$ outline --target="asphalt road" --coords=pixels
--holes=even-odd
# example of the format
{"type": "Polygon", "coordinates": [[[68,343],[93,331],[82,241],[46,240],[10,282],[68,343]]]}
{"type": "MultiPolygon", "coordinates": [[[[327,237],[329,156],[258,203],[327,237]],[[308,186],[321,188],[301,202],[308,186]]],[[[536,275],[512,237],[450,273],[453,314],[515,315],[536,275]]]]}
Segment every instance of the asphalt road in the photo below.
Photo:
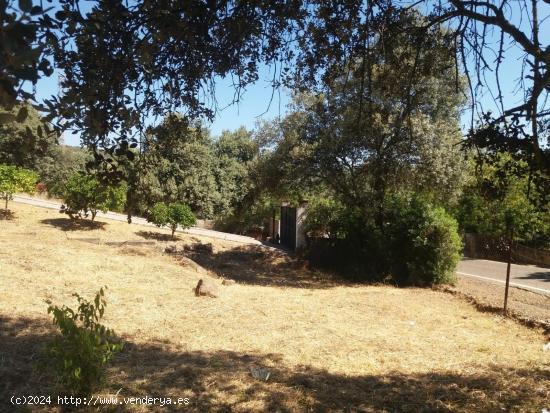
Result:
{"type": "MultiPolygon", "coordinates": [[[[470,277],[485,281],[490,283],[505,284],[507,264],[502,262],[479,259],[471,259],[465,258],[458,264],[457,273],[460,277],[470,277]]],[[[536,266],[511,264],[510,285],[536,292],[550,295],[550,269],[536,266]]]]}
{"type": "MultiPolygon", "coordinates": [[[[187,233],[193,235],[202,236],[249,244],[261,245],[261,242],[251,237],[250,237],[227,233],[195,227],[192,227],[182,231],[178,228],[177,232],[187,233]]],[[[19,195],[14,195],[13,200],[16,202],[27,204],[39,207],[58,210],[60,209],[61,204],[48,200],[46,200],[19,195]]],[[[111,212],[104,213],[98,212],[97,217],[109,219],[118,221],[127,222],[127,216],[123,214],[111,212]]],[[[148,222],[146,219],[132,216],[132,223],[145,226],[154,227],[155,225],[148,222]]]]}

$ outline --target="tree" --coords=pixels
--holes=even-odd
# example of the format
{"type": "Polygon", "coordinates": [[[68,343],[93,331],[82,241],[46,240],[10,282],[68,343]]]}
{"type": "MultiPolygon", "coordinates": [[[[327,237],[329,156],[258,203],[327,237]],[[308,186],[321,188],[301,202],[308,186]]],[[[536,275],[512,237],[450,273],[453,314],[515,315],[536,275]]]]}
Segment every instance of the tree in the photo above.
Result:
{"type": "Polygon", "coordinates": [[[550,196],[548,192],[539,192],[539,187],[531,182],[541,177],[533,173],[527,162],[513,158],[510,154],[497,152],[491,155],[486,153],[480,158],[471,160],[471,168],[476,168],[477,172],[473,173],[455,209],[455,214],[463,231],[467,232],[500,237],[508,235],[509,225],[513,226],[515,237],[523,242],[540,246],[550,246],[550,196]],[[491,157],[495,158],[488,161],[483,161],[491,157]]]}
{"type": "Polygon", "coordinates": [[[60,212],[65,213],[73,220],[78,218],[87,217],[90,213],[92,223],[96,216],[98,211],[106,212],[109,210],[120,210],[125,203],[126,189],[124,185],[120,185],[115,187],[103,184],[95,177],[80,173],[76,173],[69,178],[65,184],[62,195],[64,202],[60,212]]]}
{"type": "MultiPolygon", "coordinates": [[[[529,136],[516,135],[509,137],[517,143],[525,140],[530,146],[530,152],[535,155],[531,160],[538,169],[545,169],[547,175],[550,168],[547,152],[541,145],[541,140],[545,135],[548,143],[548,119],[550,115],[547,98],[550,91],[550,48],[543,38],[545,20],[540,13],[546,6],[538,0],[502,1],[486,1],[450,0],[434,10],[431,17],[432,25],[450,21],[455,22],[454,33],[460,49],[459,55],[469,80],[473,108],[478,105],[482,114],[488,114],[477,98],[478,94],[488,89],[494,97],[496,108],[500,113],[488,123],[514,122],[521,119],[521,123],[530,128],[529,136]],[[500,75],[507,55],[511,55],[515,62],[520,55],[523,63],[516,66],[521,68],[516,87],[523,92],[523,101],[518,105],[505,104],[500,75]],[[490,71],[493,78],[492,83],[486,80],[490,71]]],[[[472,109],[472,128],[474,113],[472,109]]]]}
{"type": "Polygon", "coordinates": [[[149,221],[152,222],[159,227],[166,226],[171,229],[171,236],[174,240],[174,233],[179,225],[183,229],[189,228],[196,223],[196,219],[190,208],[186,204],[172,203],[168,204],[162,203],[158,203],[153,206],[149,215],[149,221]]]}
{"type": "Polygon", "coordinates": [[[436,30],[429,34],[413,30],[424,19],[415,12],[402,12],[391,16],[386,23],[387,32],[383,38],[373,38],[366,56],[359,58],[348,67],[343,67],[325,92],[297,100],[296,110],[289,119],[290,129],[283,124],[284,145],[289,160],[280,164],[290,172],[291,180],[301,173],[314,175],[335,194],[338,200],[344,204],[359,209],[365,217],[373,214],[380,227],[384,219],[384,207],[387,197],[400,190],[429,191],[440,201],[451,199],[459,193],[463,164],[458,145],[460,141],[459,112],[464,100],[454,78],[454,52],[447,32],[436,30]]]}
{"type": "Polygon", "coordinates": [[[247,202],[246,198],[250,196],[254,186],[252,174],[257,162],[259,154],[259,145],[254,139],[252,132],[248,131],[242,127],[232,132],[228,131],[223,131],[221,135],[214,144],[214,149],[218,164],[215,173],[220,195],[220,202],[217,208],[217,216],[221,216],[229,214],[242,209],[247,202]]]}
{"type": "Polygon", "coordinates": [[[42,182],[45,184],[49,196],[53,196],[62,197],[63,187],[66,181],[72,176],[77,173],[86,173],[86,164],[92,160],[91,153],[85,149],[77,147],[62,145],[55,145],[48,151],[46,155],[37,159],[34,168],[38,173],[42,182]]]}
{"type": "MultiPolygon", "coordinates": [[[[46,14],[40,5],[33,6],[31,1],[18,1],[19,11],[14,6],[12,1],[1,1],[0,6],[0,63],[0,107],[10,110],[22,99],[32,99],[34,94],[24,88],[25,82],[31,82],[34,86],[42,75],[49,76],[54,72],[50,62],[46,55],[47,44],[46,33],[56,26],[56,21],[46,14]]],[[[17,115],[8,112],[0,113],[0,125],[8,123],[25,121],[27,113],[22,106],[17,112],[17,115]]]]}
{"type": "Polygon", "coordinates": [[[15,116],[21,110],[26,113],[25,119],[18,122],[13,122],[0,124],[0,163],[5,163],[29,169],[35,169],[40,159],[50,155],[53,149],[58,145],[57,136],[42,119],[39,113],[27,102],[16,105],[11,111],[0,111],[0,117],[4,114],[12,114],[15,116]]]}
{"type": "Polygon", "coordinates": [[[35,190],[35,186],[38,180],[38,176],[35,172],[25,169],[13,166],[0,164],[0,197],[5,200],[5,209],[8,210],[8,201],[12,199],[14,193],[22,192],[33,193],[35,190]]]}
{"type": "Polygon", "coordinates": [[[136,196],[146,208],[158,202],[184,202],[201,218],[207,219],[215,216],[221,202],[221,198],[216,178],[217,161],[209,134],[198,122],[190,124],[189,119],[173,114],[166,117],[162,123],[156,127],[148,130],[142,157],[139,161],[143,167],[136,171],[136,196]]]}

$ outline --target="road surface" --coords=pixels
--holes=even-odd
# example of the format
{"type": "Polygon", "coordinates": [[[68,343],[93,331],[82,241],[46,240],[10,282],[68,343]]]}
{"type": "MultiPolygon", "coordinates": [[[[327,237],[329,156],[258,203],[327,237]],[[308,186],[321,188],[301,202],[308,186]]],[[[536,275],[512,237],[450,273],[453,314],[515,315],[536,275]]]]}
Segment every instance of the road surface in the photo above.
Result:
{"type": "MultiPolygon", "coordinates": [[[[532,291],[545,294],[550,295],[550,269],[536,266],[512,264],[511,268],[510,283],[511,286],[518,287],[532,291]]],[[[465,258],[458,264],[457,273],[460,277],[468,277],[486,281],[492,283],[505,284],[507,264],[502,262],[479,259],[471,259],[465,258]]]]}
{"type": "MultiPolygon", "coordinates": [[[[183,232],[188,234],[232,241],[249,244],[261,245],[261,242],[251,237],[250,237],[227,233],[195,227],[192,227],[182,231],[178,228],[177,232],[183,232]]],[[[39,207],[58,210],[59,212],[61,204],[53,201],[40,199],[19,195],[14,195],[12,199],[16,202],[27,204],[39,207]]],[[[123,214],[111,212],[104,213],[98,212],[97,217],[119,221],[127,222],[127,216],[123,214]]],[[[132,223],[145,226],[154,227],[155,225],[148,222],[146,219],[132,216],[132,223]]]]}

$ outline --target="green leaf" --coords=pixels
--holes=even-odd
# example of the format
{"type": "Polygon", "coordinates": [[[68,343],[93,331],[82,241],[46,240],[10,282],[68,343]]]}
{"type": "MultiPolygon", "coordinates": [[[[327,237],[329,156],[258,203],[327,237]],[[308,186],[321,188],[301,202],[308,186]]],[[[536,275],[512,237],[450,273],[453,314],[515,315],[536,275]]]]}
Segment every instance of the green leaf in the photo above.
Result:
{"type": "Polygon", "coordinates": [[[32,2],[32,0],[19,0],[19,8],[24,12],[29,13],[31,12],[33,7],[32,2]]]}
{"type": "Polygon", "coordinates": [[[22,106],[18,112],[16,119],[18,123],[19,121],[20,123],[26,120],[28,116],[28,109],[26,106],[22,106]]]}
{"type": "Polygon", "coordinates": [[[16,116],[12,114],[8,113],[0,113],[0,125],[1,125],[9,123],[16,121],[16,116]]]}

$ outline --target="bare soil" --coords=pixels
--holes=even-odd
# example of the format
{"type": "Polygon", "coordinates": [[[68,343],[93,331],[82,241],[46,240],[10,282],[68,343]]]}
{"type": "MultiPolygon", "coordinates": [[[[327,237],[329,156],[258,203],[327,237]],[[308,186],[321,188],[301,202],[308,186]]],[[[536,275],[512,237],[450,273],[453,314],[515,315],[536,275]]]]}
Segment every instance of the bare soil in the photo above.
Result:
{"type": "MultiPolygon", "coordinates": [[[[508,310],[511,316],[527,324],[538,325],[545,329],[549,335],[550,342],[550,296],[533,292],[520,288],[510,287],[508,301],[508,310]]],[[[497,312],[502,312],[505,292],[505,286],[501,284],[486,282],[465,277],[460,277],[456,286],[449,288],[449,291],[461,295],[470,300],[482,310],[497,312]]]]}

